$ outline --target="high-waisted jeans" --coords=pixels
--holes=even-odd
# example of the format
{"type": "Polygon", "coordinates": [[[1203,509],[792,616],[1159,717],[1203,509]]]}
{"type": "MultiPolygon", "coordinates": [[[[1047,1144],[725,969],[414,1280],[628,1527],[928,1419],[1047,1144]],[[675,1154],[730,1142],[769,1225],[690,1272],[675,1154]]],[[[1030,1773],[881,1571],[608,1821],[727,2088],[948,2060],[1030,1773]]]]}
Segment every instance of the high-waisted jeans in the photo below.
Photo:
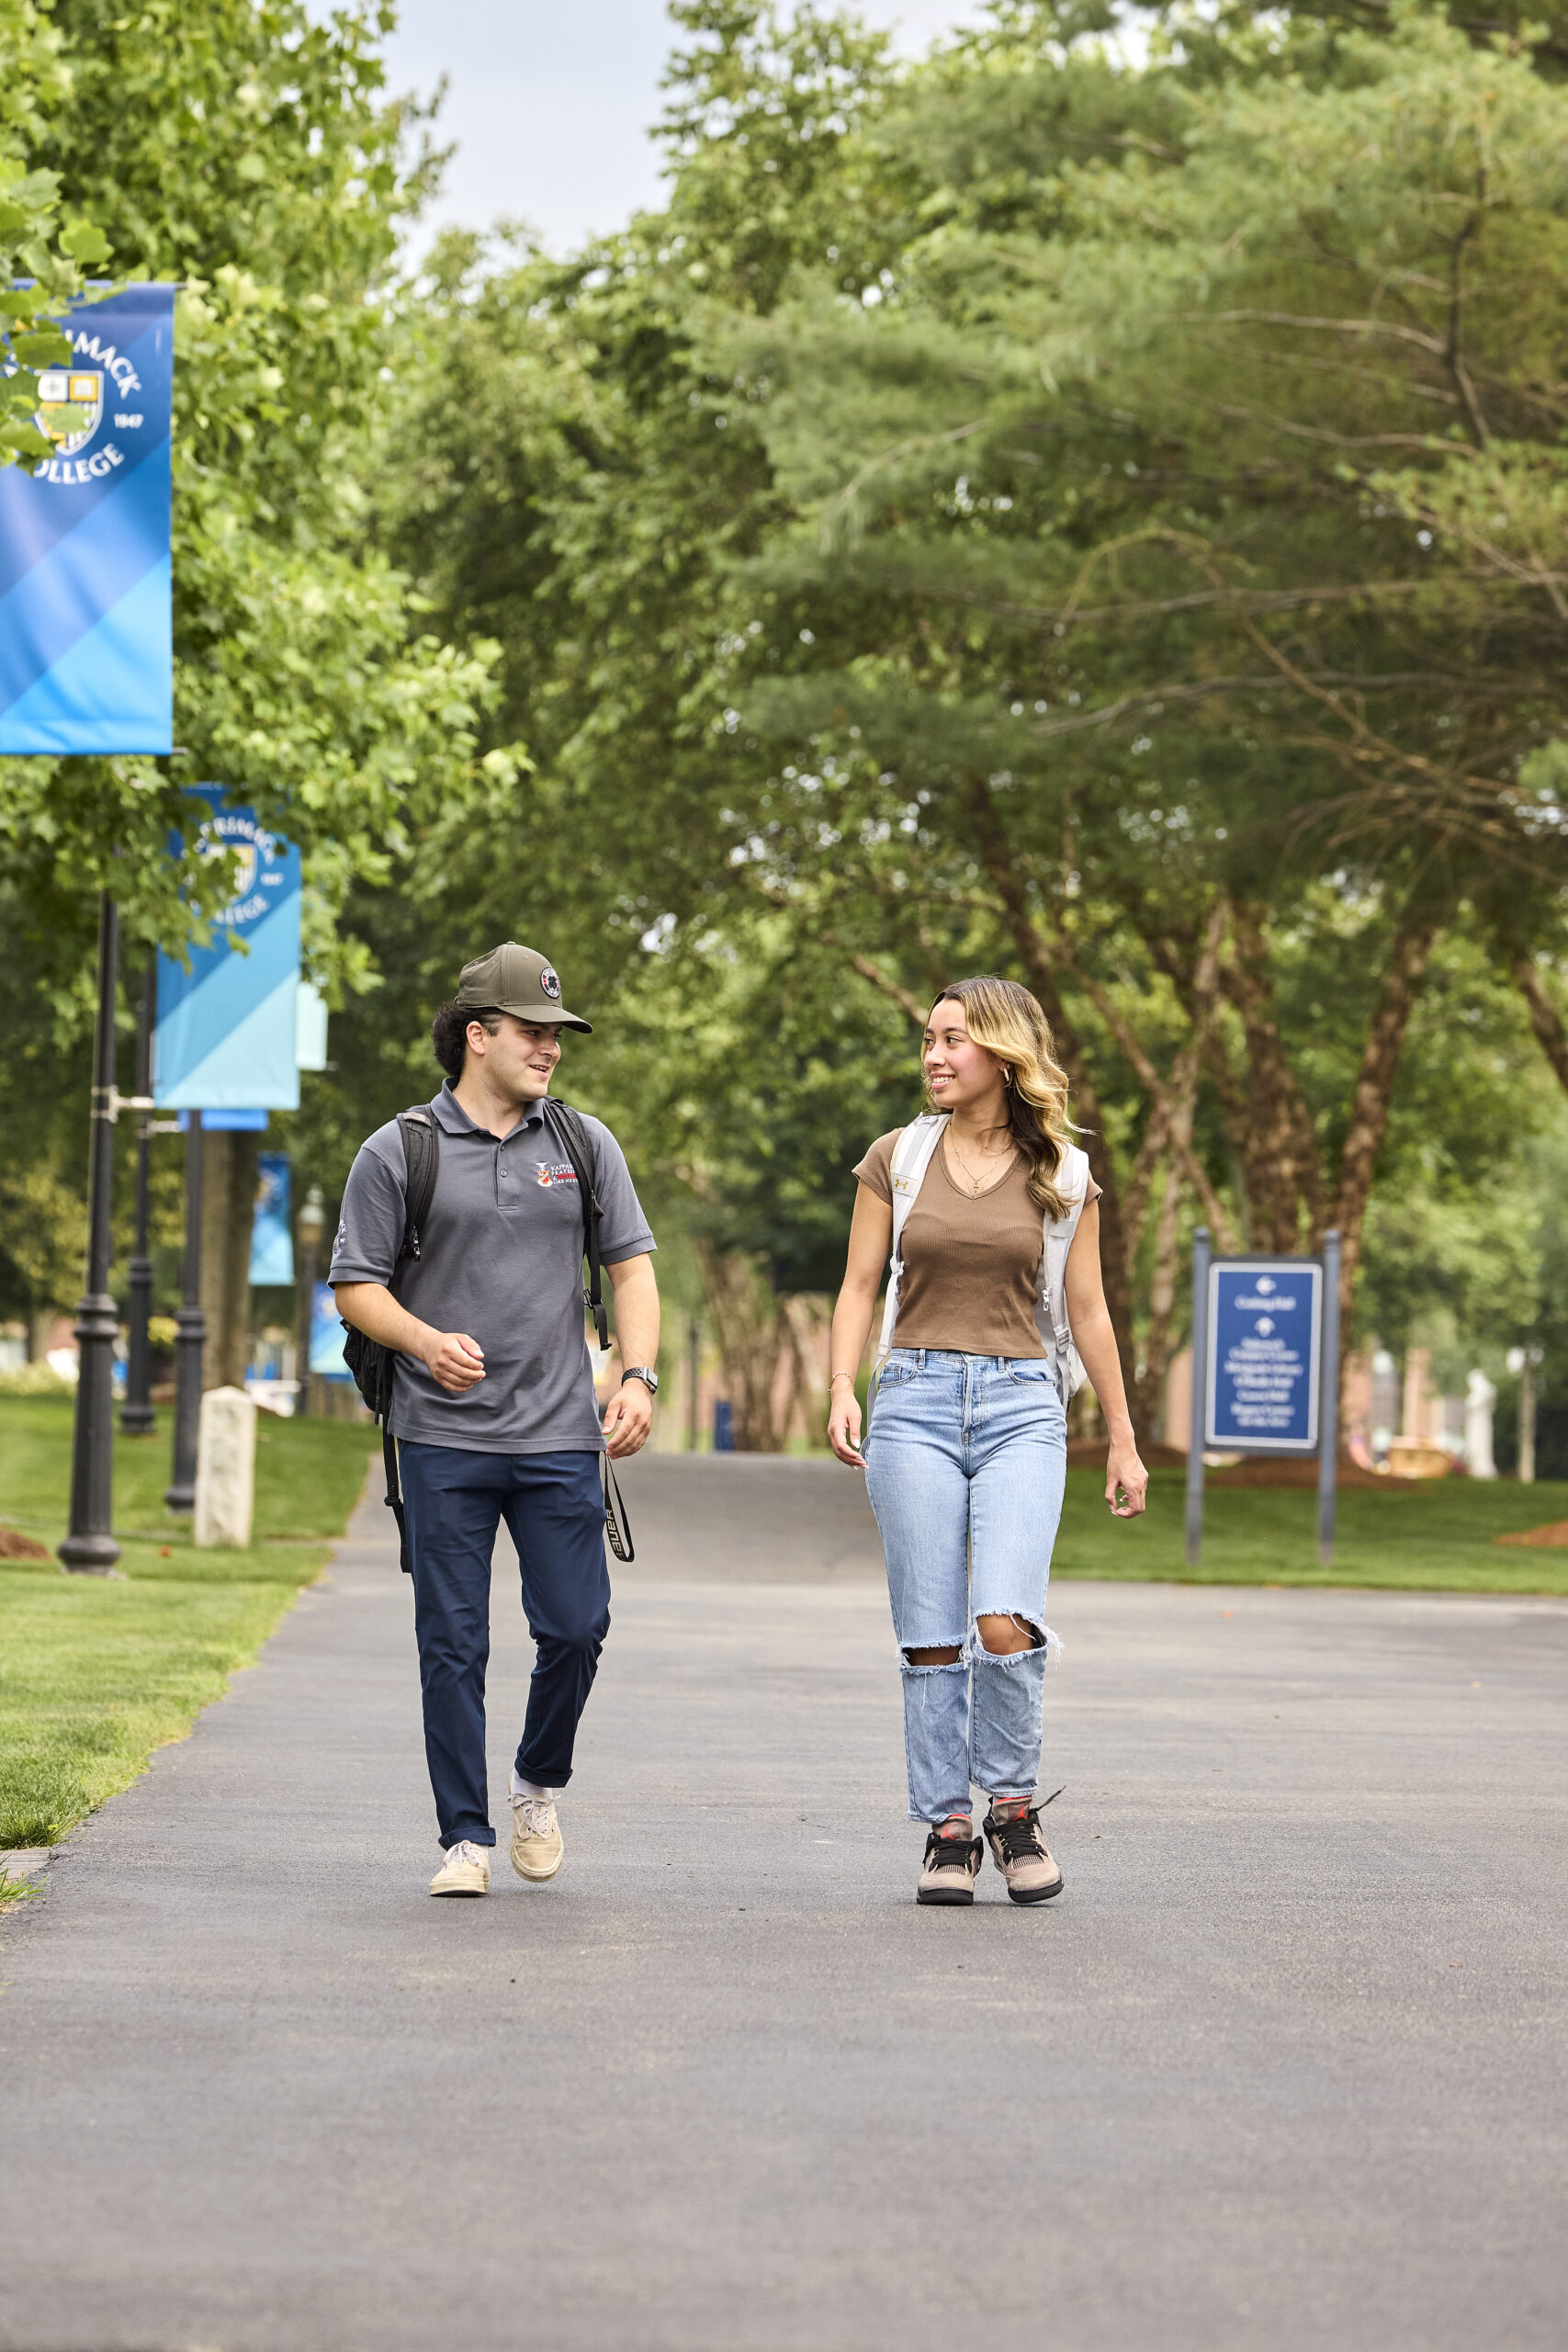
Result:
{"type": "Polygon", "coordinates": [[[994,1799],[1034,1793],[1039,1773],[1046,1645],[1044,1613],[1050,1565],[1065,1487],[1066,1417],[1048,1363],[925,1350],[894,1350],[878,1375],[865,1444],[868,1490],[885,1548],[895,1631],[901,1653],[910,1816],[933,1823],[970,1808],[971,1781],[994,1799]],[[1032,1646],[1006,1657],[986,1651],[978,1637],[977,1618],[994,1614],[1012,1618],[1032,1632],[1032,1646]],[[916,1665],[910,1651],[957,1646],[960,1656],[951,1665],[916,1665]]]}

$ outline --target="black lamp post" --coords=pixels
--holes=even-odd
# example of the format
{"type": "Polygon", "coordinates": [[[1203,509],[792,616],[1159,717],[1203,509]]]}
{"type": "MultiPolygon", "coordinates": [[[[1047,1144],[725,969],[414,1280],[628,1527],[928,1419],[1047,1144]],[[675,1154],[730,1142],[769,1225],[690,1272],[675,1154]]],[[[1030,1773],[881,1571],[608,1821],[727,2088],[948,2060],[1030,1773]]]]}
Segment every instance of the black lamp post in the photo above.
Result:
{"type": "Polygon", "coordinates": [[[297,1232],[302,1256],[297,1314],[297,1412],[301,1416],[309,1415],[310,1396],[310,1356],[318,1254],[326,1224],[321,1187],[312,1185],[298,1211],[297,1232]]]}
{"type": "MultiPolygon", "coordinates": [[[[151,1435],[156,1423],[151,1397],[151,1350],[149,1330],[153,1270],[148,1250],[151,1114],[144,1110],[138,1112],[134,1244],[129,1268],[127,1383],[119,1418],[120,1431],[129,1436],[151,1435]]],[[[136,1088],[137,1098],[149,1099],[152,1093],[152,1049],[156,998],[156,960],[150,961],[144,979],[138,1022],[136,1088]]]]}
{"type": "Polygon", "coordinates": [[[173,1511],[187,1512],[194,1510],[206,1327],[200,1299],[203,1135],[200,1111],[189,1111],[186,1161],[186,1225],[182,1280],[182,1305],[176,1318],[175,1365],[175,1399],[171,1483],[164,1494],[165,1506],[173,1511]]]}
{"type": "Polygon", "coordinates": [[[118,910],[106,892],[100,896],[97,955],[97,1001],[90,1129],[88,1192],[89,1221],[86,1289],[78,1307],[79,1376],[74,1412],[69,1532],[58,1550],[64,1566],[72,1572],[108,1574],[121,1555],[112,1534],[112,1366],[118,1330],[118,1312],[107,1287],[111,1246],[112,1131],[119,1102],[115,1082],[118,910]]]}

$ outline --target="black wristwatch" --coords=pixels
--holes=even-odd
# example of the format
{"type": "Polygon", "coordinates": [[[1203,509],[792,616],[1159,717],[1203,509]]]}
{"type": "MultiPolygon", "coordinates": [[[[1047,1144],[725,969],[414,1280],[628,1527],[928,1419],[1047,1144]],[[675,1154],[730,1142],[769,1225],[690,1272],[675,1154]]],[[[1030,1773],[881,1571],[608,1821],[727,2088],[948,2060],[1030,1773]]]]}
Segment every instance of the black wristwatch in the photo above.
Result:
{"type": "Polygon", "coordinates": [[[660,1384],[658,1373],[650,1367],[635,1365],[625,1368],[622,1374],[622,1383],[633,1379],[640,1380],[647,1387],[651,1396],[656,1396],[660,1384]]]}

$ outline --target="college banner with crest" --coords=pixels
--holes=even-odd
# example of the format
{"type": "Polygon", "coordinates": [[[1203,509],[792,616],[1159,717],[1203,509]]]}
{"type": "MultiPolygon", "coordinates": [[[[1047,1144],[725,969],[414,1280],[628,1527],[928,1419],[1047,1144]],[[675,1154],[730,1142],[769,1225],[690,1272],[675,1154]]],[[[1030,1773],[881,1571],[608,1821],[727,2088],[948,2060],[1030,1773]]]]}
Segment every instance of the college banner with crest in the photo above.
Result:
{"type": "Polygon", "coordinates": [[[267,831],[249,808],[229,805],[221,787],[202,786],[192,794],[212,812],[199,829],[198,850],[207,856],[233,852],[239,864],[232,896],[213,920],[211,944],[190,948],[188,967],[159,954],[153,1049],[153,1096],[159,1107],[224,1112],[294,1109],[299,1106],[298,1010],[300,962],[301,869],[299,849],[267,831]]]}
{"type": "Polygon", "coordinates": [[[170,427],[175,287],[138,283],[105,300],[79,301],[60,322],[73,346],[70,365],[41,371],[38,423],[58,452],[30,477],[17,466],[0,469],[0,753],[167,752],[173,749],[170,427]]]}

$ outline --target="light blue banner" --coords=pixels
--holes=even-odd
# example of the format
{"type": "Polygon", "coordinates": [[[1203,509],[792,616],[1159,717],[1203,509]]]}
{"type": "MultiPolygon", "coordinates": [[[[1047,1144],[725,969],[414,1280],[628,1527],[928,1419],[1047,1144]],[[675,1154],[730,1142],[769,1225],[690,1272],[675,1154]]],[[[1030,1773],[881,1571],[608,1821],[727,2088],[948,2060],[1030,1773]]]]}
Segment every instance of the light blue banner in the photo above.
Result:
{"type": "Polygon", "coordinates": [[[290,1215],[290,1164],[286,1153],[262,1153],[257,1156],[258,1182],[254,1210],[252,1241],[248,1279],[251,1286],[291,1286],[295,1279],[290,1215]]]}
{"type": "Polygon", "coordinates": [[[311,1305],[309,1372],[313,1375],[347,1381],[352,1378],[343,1356],[346,1332],[336,1307],[334,1292],[328,1282],[317,1282],[311,1305]]]}
{"type": "Polygon", "coordinates": [[[153,1096],[159,1107],[251,1111],[298,1108],[297,1008],[300,956],[300,861],[298,848],[269,833],[248,808],[229,806],[221,787],[203,786],[193,796],[213,810],[198,835],[203,854],[232,851],[239,859],[238,888],[214,922],[211,945],[191,948],[189,969],[159,955],[153,1096]]]}
{"type": "Polygon", "coordinates": [[[175,287],[136,284],[107,300],[75,304],[61,322],[73,347],[69,365],[41,372],[38,421],[59,452],[30,476],[16,466],[0,469],[0,752],[29,754],[167,752],[173,749],[170,430],[175,287]]]}

